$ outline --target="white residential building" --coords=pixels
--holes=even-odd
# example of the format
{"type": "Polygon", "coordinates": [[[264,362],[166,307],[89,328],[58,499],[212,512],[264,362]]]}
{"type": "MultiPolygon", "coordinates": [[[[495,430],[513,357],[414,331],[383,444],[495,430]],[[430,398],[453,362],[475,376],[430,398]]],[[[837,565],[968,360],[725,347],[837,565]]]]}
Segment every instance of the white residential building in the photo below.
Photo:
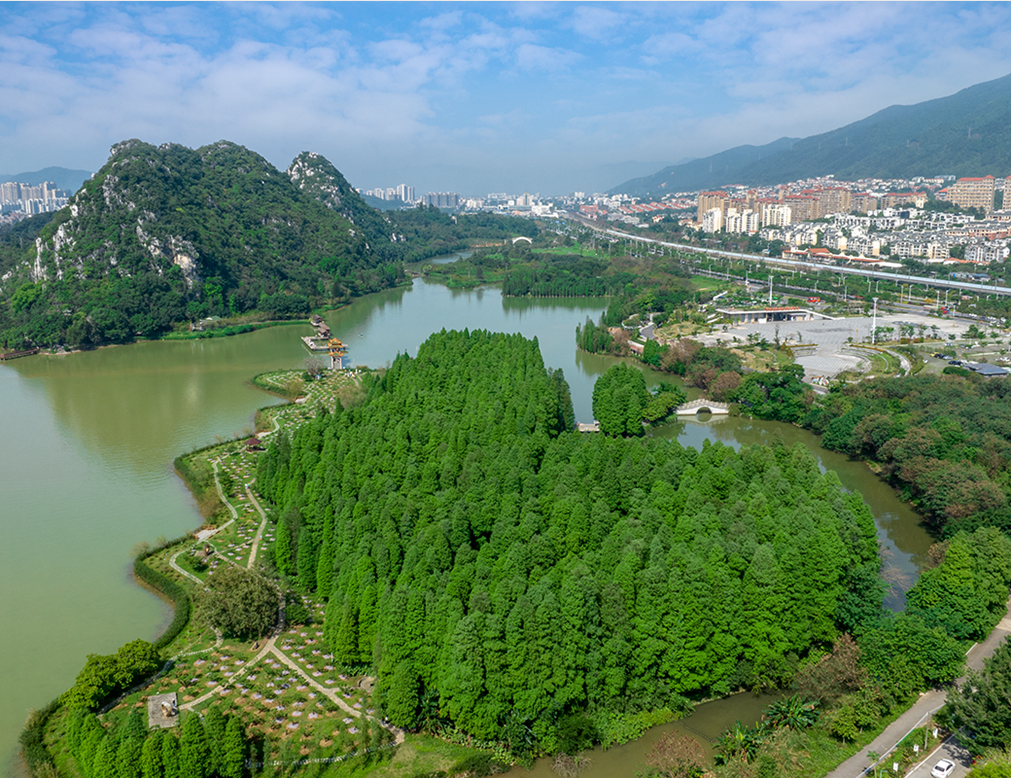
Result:
{"type": "Polygon", "coordinates": [[[1007,245],[999,242],[988,242],[967,245],[965,251],[965,260],[978,264],[988,264],[992,262],[1003,262],[1009,257],[1009,249],[1007,245]]]}
{"type": "Polygon", "coordinates": [[[767,204],[762,206],[761,221],[763,226],[781,227],[791,224],[792,212],[790,207],[786,205],[775,205],[767,204]]]}

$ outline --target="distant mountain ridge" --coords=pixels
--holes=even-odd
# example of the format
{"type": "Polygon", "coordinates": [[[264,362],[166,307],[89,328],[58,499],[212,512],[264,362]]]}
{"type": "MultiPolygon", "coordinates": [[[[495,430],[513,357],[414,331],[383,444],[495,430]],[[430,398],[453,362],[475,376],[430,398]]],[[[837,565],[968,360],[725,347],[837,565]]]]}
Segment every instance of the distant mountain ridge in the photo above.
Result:
{"type": "Polygon", "coordinates": [[[90,171],[70,169],[56,166],[50,166],[38,171],[27,172],[14,174],[0,174],[0,183],[12,181],[35,186],[47,181],[53,183],[59,188],[71,194],[75,193],[92,175],[90,171]]]}
{"type": "Polygon", "coordinates": [[[709,189],[731,184],[751,186],[768,185],[830,174],[844,181],[868,177],[891,178],[943,175],[967,176],[1011,174],[1011,75],[963,89],[956,94],[911,105],[894,105],[838,129],[801,139],[782,138],[764,146],[741,146],[682,165],[670,166],[650,176],[630,180],[610,190],[614,193],[657,197],[670,192],[709,189]]]}

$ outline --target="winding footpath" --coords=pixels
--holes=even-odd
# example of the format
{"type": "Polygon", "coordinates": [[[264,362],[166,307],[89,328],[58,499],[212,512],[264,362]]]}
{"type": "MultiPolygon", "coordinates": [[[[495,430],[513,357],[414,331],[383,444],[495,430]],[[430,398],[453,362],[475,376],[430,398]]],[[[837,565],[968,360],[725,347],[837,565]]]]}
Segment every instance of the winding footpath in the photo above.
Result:
{"type": "MultiPolygon", "coordinates": [[[[226,529],[238,519],[238,514],[235,508],[225,497],[218,475],[218,459],[211,461],[213,468],[215,486],[223,504],[227,506],[233,518],[225,524],[214,529],[197,533],[198,541],[203,542],[226,529]]],[[[185,544],[183,547],[169,558],[169,564],[172,569],[206,589],[205,582],[181,567],[176,561],[179,556],[189,549],[185,544]]],[[[266,519],[257,502],[256,507],[266,519]]],[[[225,557],[222,557],[227,561],[232,562],[225,557]]],[[[249,487],[247,483],[246,487],[248,492],[249,487]]]]}
{"type": "MultiPolygon", "coordinates": [[[[232,521],[238,520],[238,514],[234,506],[228,500],[225,495],[219,479],[219,459],[211,460],[213,468],[214,480],[219,497],[222,502],[229,510],[232,516],[232,521]]],[[[217,532],[230,524],[231,522],[214,531],[217,532]]]]}
{"type": "Polygon", "coordinates": [[[258,553],[259,545],[267,524],[267,516],[251,490],[251,486],[252,482],[245,484],[246,492],[252,504],[259,513],[261,517],[261,521],[256,533],[254,539],[250,552],[247,568],[252,569],[258,553]]]}
{"type": "MultiPolygon", "coordinates": [[[[871,773],[874,765],[868,755],[872,752],[883,755],[875,764],[887,768],[890,774],[891,762],[887,755],[914,729],[946,703],[947,689],[934,689],[925,693],[904,713],[884,730],[877,738],[855,755],[828,774],[824,778],[860,778],[871,773]]],[[[926,778],[934,764],[942,758],[951,759],[957,766],[950,778],[958,778],[966,775],[971,765],[971,758],[966,750],[957,744],[955,737],[951,736],[932,751],[907,777],[926,778]]],[[[973,670],[981,670],[985,659],[989,658],[1000,643],[1011,635],[1011,597],[1009,599],[1005,616],[986,639],[970,648],[966,656],[966,668],[973,670]]],[[[964,676],[956,681],[959,686],[966,680],[964,676]]]]}

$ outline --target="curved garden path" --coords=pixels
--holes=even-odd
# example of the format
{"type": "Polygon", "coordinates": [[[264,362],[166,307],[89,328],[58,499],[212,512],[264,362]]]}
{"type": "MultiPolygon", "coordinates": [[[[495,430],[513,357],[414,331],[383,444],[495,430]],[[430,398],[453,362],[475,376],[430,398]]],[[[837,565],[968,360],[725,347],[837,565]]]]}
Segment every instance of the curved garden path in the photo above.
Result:
{"type": "Polygon", "coordinates": [[[267,515],[257,500],[250,488],[252,482],[245,484],[247,494],[252,504],[259,513],[261,517],[261,522],[255,535],[247,565],[247,568],[252,569],[256,559],[260,542],[267,523],[267,515]]]}

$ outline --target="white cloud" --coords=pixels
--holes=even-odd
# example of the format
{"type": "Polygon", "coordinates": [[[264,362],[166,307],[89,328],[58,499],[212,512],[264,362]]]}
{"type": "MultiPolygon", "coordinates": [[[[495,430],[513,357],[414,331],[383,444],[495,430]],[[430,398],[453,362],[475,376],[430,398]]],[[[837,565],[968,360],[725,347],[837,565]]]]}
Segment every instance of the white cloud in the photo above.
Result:
{"type": "Polygon", "coordinates": [[[566,69],[580,60],[583,56],[575,52],[559,48],[552,48],[533,44],[525,43],[520,45],[516,51],[516,64],[519,69],[525,71],[552,72],[566,69]]]}
{"type": "Polygon", "coordinates": [[[417,188],[467,188],[467,183],[542,176],[528,188],[552,189],[544,178],[615,160],[675,159],[708,154],[742,143],[764,143],[783,135],[804,135],[840,126],[893,103],[930,99],[1011,71],[1011,8],[1005,5],[801,4],[489,5],[449,3],[436,6],[368,4],[257,4],[7,5],[0,36],[0,172],[54,165],[98,168],[111,144],[126,137],[200,145],[225,137],[259,151],[280,167],[307,147],[327,155],[357,183],[376,185],[386,175],[403,180],[417,174],[417,188]]]}
{"type": "Polygon", "coordinates": [[[613,11],[605,7],[597,6],[579,6],[573,13],[571,23],[572,29],[581,36],[596,41],[612,37],[626,22],[627,16],[613,11]]]}

